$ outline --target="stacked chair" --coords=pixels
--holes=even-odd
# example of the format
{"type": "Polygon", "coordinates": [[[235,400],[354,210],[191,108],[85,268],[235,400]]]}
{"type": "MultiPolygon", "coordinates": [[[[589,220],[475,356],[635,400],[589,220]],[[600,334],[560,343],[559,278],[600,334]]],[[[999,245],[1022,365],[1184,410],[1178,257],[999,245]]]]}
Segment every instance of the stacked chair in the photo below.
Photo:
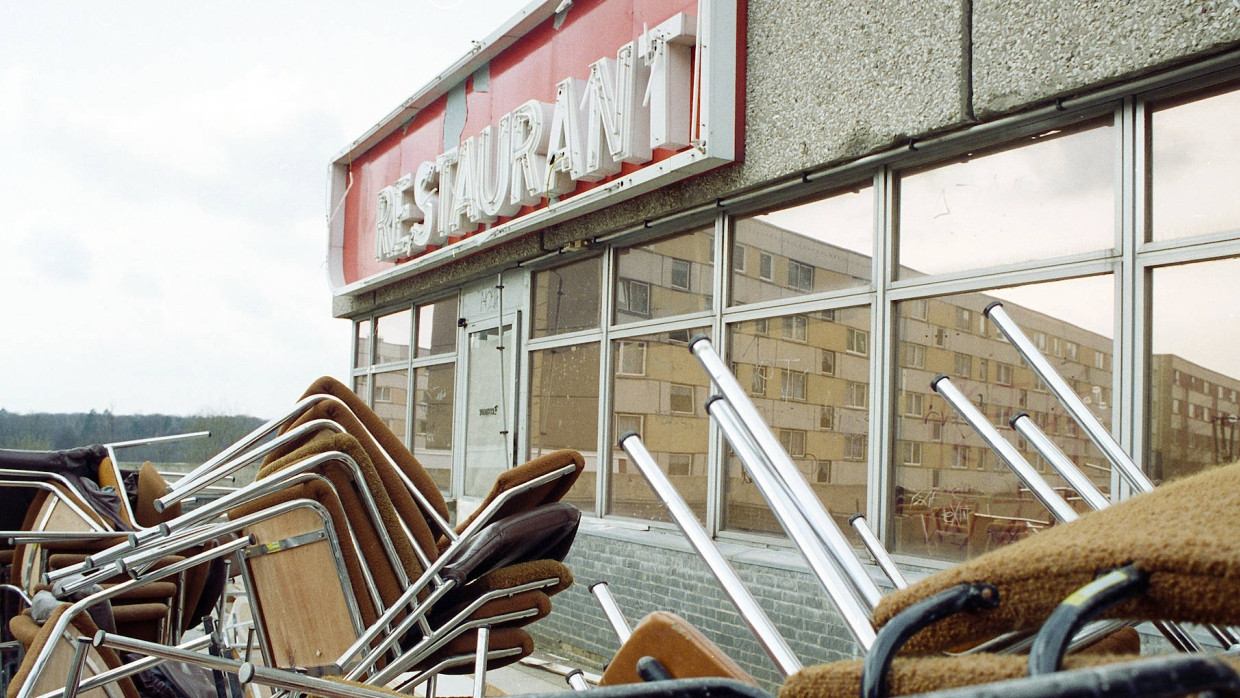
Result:
{"type": "MultiPolygon", "coordinates": [[[[532,653],[534,643],[524,627],[549,613],[550,597],[573,583],[571,573],[562,563],[575,534],[580,512],[559,500],[583,470],[584,460],[573,450],[551,453],[503,473],[473,517],[450,527],[446,503],[426,472],[376,415],[342,384],[327,378],[315,382],[290,413],[270,422],[149,500],[163,520],[44,576],[63,597],[82,592],[100,579],[122,573],[128,580],[61,607],[40,629],[22,627],[31,643],[18,678],[10,684],[8,696],[38,696],[46,686],[66,687],[65,665],[82,676],[67,683],[87,690],[129,669],[119,667],[112,652],[146,656],[133,666],[175,660],[214,671],[222,689],[240,679],[298,691],[308,681],[319,695],[371,695],[394,683],[431,683],[440,672],[473,672],[479,688],[487,671],[532,653]],[[207,643],[174,645],[85,627],[86,609],[211,561],[233,559],[255,619],[250,642],[235,653],[195,651],[207,643]],[[187,513],[177,513],[177,503],[251,463],[263,463],[255,482],[187,513]]],[[[118,696],[136,689],[129,678],[99,690],[118,696]]]]}

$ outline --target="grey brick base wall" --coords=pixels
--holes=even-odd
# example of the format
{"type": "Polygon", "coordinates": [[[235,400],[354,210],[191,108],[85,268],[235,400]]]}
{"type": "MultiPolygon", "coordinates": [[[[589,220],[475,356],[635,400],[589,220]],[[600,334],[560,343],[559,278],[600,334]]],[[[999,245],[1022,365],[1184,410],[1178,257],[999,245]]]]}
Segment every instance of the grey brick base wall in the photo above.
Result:
{"type": "MultiPolygon", "coordinates": [[[[598,527],[583,525],[566,563],[574,573],[576,585],[554,597],[552,614],[530,627],[539,648],[577,660],[581,666],[599,670],[620,646],[618,639],[588,588],[599,580],[607,582],[631,626],[645,615],[656,610],[671,611],[689,621],[750,673],[768,690],[775,690],[783,680],[723,592],[705,563],[695,554],[678,531],[642,531],[619,527],[598,527]]],[[[719,547],[803,663],[809,665],[859,656],[856,646],[822,590],[793,553],[722,542],[719,547]]]]}

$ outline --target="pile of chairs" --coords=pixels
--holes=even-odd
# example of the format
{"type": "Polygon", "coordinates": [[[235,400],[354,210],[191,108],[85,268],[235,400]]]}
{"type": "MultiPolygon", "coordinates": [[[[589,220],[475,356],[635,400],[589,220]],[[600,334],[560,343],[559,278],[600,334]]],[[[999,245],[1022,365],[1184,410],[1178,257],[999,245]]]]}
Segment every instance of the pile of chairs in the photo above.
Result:
{"type": "Polygon", "coordinates": [[[113,494],[122,490],[103,447],[42,454],[0,452],[0,493],[21,487],[38,493],[27,503],[4,507],[6,513],[20,509],[23,521],[6,521],[5,537],[15,540],[9,569],[17,602],[6,620],[25,656],[6,687],[9,698],[84,693],[88,695],[240,695],[240,684],[251,683],[316,695],[364,695],[426,683],[432,696],[435,678],[445,672],[472,673],[480,696],[486,671],[530,655],[534,644],[525,627],[550,612],[550,597],[572,584],[572,574],[562,563],[576,533],[580,512],[560,500],[583,470],[584,459],[574,451],[556,451],[502,473],[476,512],[453,527],[442,495],[418,462],[372,411],[341,383],[327,377],[315,382],[296,405],[169,487],[149,464],[142,469],[133,500],[113,494]],[[254,463],[262,463],[255,481],[186,512],[181,502],[254,463]],[[253,621],[248,633],[221,627],[227,598],[244,598],[253,621]],[[162,615],[152,628],[136,628],[131,616],[154,616],[157,596],[162,615]],[[98,500],[109,495],[124,515],[110,516],[98,500]],[[42,459],[43,468],[15,468],[22,459],[42,459]],[[58,463],[73,461],[78,475],[67,478],[58,463]],[[245,592],[224,594],[224,581],[235,581],[245,592]],[[225,633],[245,643],[225,643],[225,633]]]}
{"type": "MultiPolygon", "coordinates": [[[[403,694],[419,685],[433,697],[436,677],[445,672],[473,673],[475,697],[483,694],[486,672],[530,654],[533,642],[524,627],[550,612],[550,597],[574,582],[563,561],[575,534],[580,514],[561,500],[584,466],[572,450],[552,453],[502,474],[477,512],[452,527],[444,500],[426,472],[373,412],[340,383],[323,378],[290,410],[168,487],[150,467],[137,474],[134,502],[113,507],[99,500],[119,479],[103,449],[21,456],[47,461],[25,468],[0,453],[0,492],[23,490],[29,501],[0,511],[9,517],[11,596],[23,602],[8,624],[26,656],[8,686],[7,697],[155,695],[147,671],[166,661],[205,669],[206,695],[236,695],[244,683],[293,694],[362,698],[403,694]],[[245,643],[222,642],[223,579],[239,579],[254,619],[245,643]],[[179,502],[256,462],[262,464],[256,481],[188,512],[179,502]],[[200,638],[182,635],[206,616],[200,638]],[[64,471],[89,474],[85,486],[64,471]]],[[[634,432],[618,440],[722,586],[784,680],[779,698],[933,696],[1143,696],[1200,693],[1240,696],[1240,538],[1231,527],[1240,508],[1240,464],[1217,468],[1155,489],[996,302],[985,312],[1122,475],[1133,496],[1113,505],[1023,413],[1011,423],[1095,512],[1079,514],[943,375],[931,383],[1048,510],[1056,525],[910,584],[859,515],[849,521],[894,590],[885,595],[706,337],[694,338],[689,347],[720,391],[706,406],[854,640],[860,659],[804,667],[634,432]],[[1141,622],[1159,631],[1176,654],[1142,654],[1141,622]]],[[[622,644],[594,689],[570,673],[569,687],[605,698],[771,698],[741,667],[689,624],[671,613],[654,613],[631,630],[604,583],[592,586],[622,644]]]]}

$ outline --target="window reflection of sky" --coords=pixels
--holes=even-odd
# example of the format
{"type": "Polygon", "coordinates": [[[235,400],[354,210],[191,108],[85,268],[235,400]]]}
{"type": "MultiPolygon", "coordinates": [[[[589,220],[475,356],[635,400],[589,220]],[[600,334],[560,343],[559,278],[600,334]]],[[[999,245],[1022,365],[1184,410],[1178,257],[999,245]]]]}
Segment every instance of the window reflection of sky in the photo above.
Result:
{"type": "Polygon", "coordinates": [[[900,181],[899,226],[900,231],[899,264],[923,274],[937,274],[1042,259],[1111,248],[1115,238],[1115,131],[1108,123],[1069,134],[1054,131],[1023,141],[1022,147],[987,154],[903,176],[900,181]]]}

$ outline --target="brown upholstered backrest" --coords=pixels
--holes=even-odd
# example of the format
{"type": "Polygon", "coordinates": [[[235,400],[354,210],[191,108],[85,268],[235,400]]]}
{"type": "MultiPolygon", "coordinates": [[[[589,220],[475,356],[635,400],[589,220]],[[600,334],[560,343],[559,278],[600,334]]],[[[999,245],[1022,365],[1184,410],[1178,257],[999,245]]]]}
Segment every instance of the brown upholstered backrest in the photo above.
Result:
{"type": "MultiPolygon", "coordinates": [[[[888,695],[900,696],[983,684],[1026,676],[1029,657],[1015,655],[975,654],[977,655],[902,657],[895,658],[888,674],[888,695]]],[[[787,679],[779,692],[779,698],[854,698],[860,694],[862,660],[847,660],[829,664],[807,667],[787,679]]],[[[1064,669],[1075,669],[1137,659],[1131,655],[1072,655],[1065,658],[1064,669]]]]}
{"type": "Polygon", "coordinates": [[[168,484],[164,478],[159,474],[151,462],[147,461],[143,463],[138,476],[138,487],[137,500],[134,510],[134,515],[137,520],[136,525],[145,528],[153,527],[177,517],[182,514],[182,505],[179,501],[159,513],[154,506],[154,501],[165,494],[168,484]]]}
{"type": "Polygon", "coordinates": [[[941,572],[881,599],[874,618],[880,625],[911,604],[962,582],[987,582],[998,587],[1000,602],[995,608],[955,615],[915,635],[905,648],[912,653],[946,650],[1013,630],[1036,628],[1063,599],[1102,572],[1133,562],[1150,575],[1147,593],[1117,606],[1108,616],[1135,619],[1154,619],[1234,625],[1240,622],[1240,516],[1240,463],[1213,469],[1163,486],[1109,508],[1083,515],[1078,521],[1056,527],[941,572]]]}
{"type": "Polygon", "coordinates": [[[303,394],[303,398],[319,394],[331,395],[343,401],[373,436],[378,443],[396,462],[445,521],[449,516],[447,505],[441,493],[428,473],[400,440],[374,412],[349,388],[333,378],[325,376],[315,381],[303,394]]]}
{"type": "MultiPolygon", "coordinates": [[[[335,422],[348,434],[354,437],[366,453],[398,515],[405,523],[417,544],[432,561],[438,553],[435,543],[436,535],[428,525],[427,518],[406,485],[405,481],[389,459],[390,454],[384,451],[357,417],[352,410],[336,401],[326,400],[316,404],[291,424],[289,429],[316,420],[323,419],[335,422]]],[[[285,445],[268,456],[264,464],[269,464],[285,456],[308,441],[312,436],[308,436],[285,445]]]]}

